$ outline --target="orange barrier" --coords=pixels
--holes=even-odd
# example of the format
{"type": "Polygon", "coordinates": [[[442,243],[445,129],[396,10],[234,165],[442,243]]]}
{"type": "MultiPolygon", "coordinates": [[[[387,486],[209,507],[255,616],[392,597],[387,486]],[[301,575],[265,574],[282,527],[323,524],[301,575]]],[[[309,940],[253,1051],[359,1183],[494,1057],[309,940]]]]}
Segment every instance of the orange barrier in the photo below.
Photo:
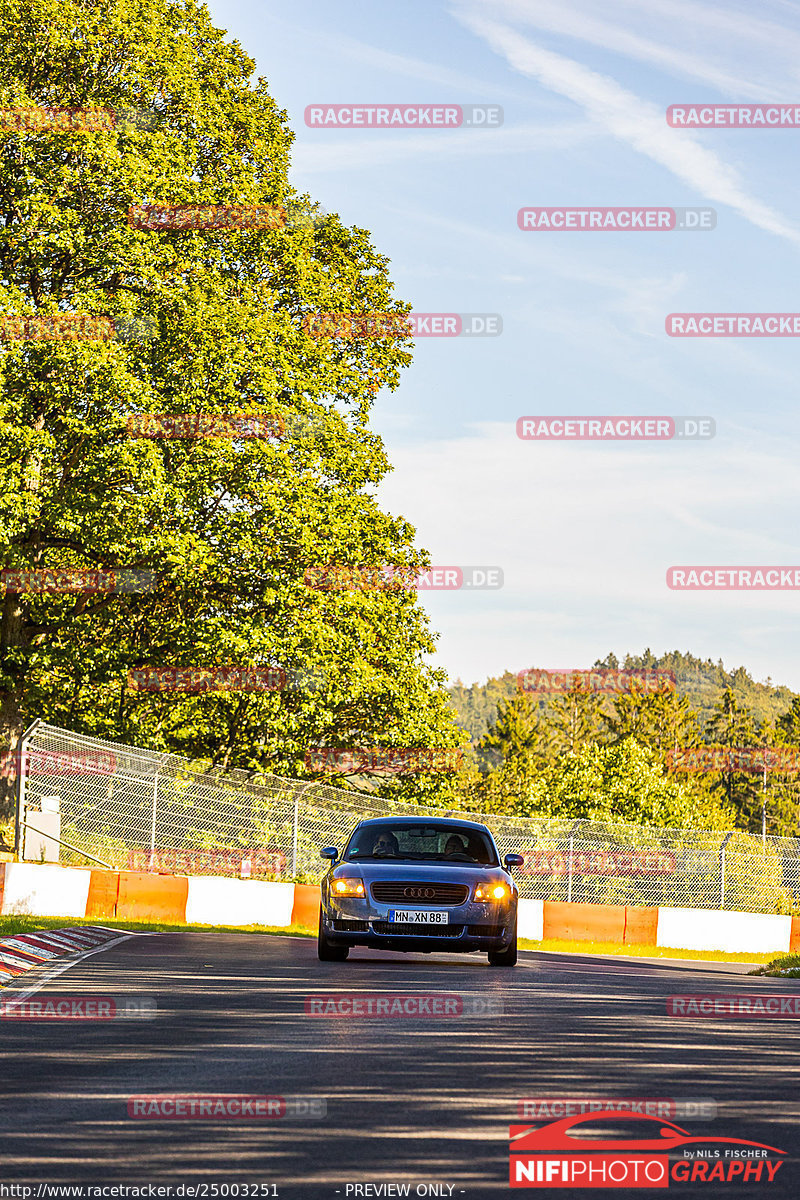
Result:
{"type": "MultiPolygon", "coordinates": [[[[770,914],[742,914],[702,910],[545,901],[532,901],[537,916],[541,904],[542,932],[537,938],[643,945],[686,946],[690,949],[732,949],[739,915],[753,918],[744,929],[739,949],[746,950],[800,953],[800,916],[790,919],[770,914]]],[[[0,863],[0,913],[11,916],[19,912],[34,915],[52,915],[61,903],[76,917],[86,895],[85,917],[95,921],[116,919],[181,925],[185,923],[190,892],[190,877],[129,870],[79,870],[47,864],[0,863]]],[[[319,885],[293,885],[292,906],[289,915],[287,885],[225,880],[225,888],[236,892],[231,901],[235,913],[231,925],[264,919],[264,893],[266,888],[267,905],[276,921],[316,931],[319,906],[319,885]]],[[[204,877],[196,877],[193,883],[192,912],[205,897],[204,921],[213,924],[224,918],[216,903],[214,885],[203,891],[204,877]]]]}
{"type": "Polygon", "coordinates": [[[544,901],[543,937],[556,939],[623,942],[625,930],[625,906],[586,903],[544,901]]]}
{"type": "Polygon", "coordinates": [[[791,924],[789,952],[794,953],[800,952],[800,918],[793,916],[791,920],[791,924]]]}
{"type": "Polygon", "coordinates": [[[188,878],[184,876],[167,876],[142,872],[120,871],[116,915],[118,919],[179,923],[185,922],[188,893],[188,878]]]}
{"type": "Polygon", "coordinates": [[[317,929],[320,904],[320,885],[305,885],[295,884],[291,923],[315,930],[317,929]]]}
{"type": "Polygon", "coordinates": [[[119,873],[107,870],[92,870],[86,908],[86,917],[96,919],[108,919],[116,916],[120,879],[119,873]]]}
{"type": "Polygon", "coordinates": [[[626,906],[625,911],[625,924],[623,940],[625,944],[634,944],[655,946],[657,943],[658,907],[648,907],[626,906]]]}

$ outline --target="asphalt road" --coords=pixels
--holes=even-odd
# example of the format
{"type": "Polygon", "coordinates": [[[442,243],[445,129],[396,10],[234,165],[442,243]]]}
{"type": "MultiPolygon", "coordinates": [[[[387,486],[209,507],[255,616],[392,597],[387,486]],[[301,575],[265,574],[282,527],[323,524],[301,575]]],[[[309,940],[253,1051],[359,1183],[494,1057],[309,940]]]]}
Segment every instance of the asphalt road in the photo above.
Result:
{"type": "MultiPolygon", "coordinates": [[[[398,1194],[377,1184],[410,1184],[410,1196],[427,1194],[479,1200],[508,1190],[508,1125],[517,1121],[517,1099],[534,1096],[714,1097],[720,1109],[715,1121],[690,1127],[697,1132],[754,1140],[787,1150],[787,1160],[773,1183],[685,1184],[683,1194],[796,1197],[800,1191],[800,1098],[797,1036],[800,1020],[682,1019],[666,1016],[666,997],[677,992],[798,992],[798,982],[746,977],[735,967],[670,964],[526,953],[516,969],[491,969],[482,956],[384,955],[357,949],[346,963],[320,964],[312,940],[248,935],[185,933],[133,937],[71,968],[36,996],[153,996],[158,1012],[151,1021],[0,1022],[0,1183],[143,1184],[266,1184],[260,1193],[309,1200],[398,1194]],[[129,1096],[178,1094],[282,1094],[326,1099],[327,1115],[320,1119],[241,1120],[133,1119],[127,1114],[129,1096]],[[305,997],[327,991],[398,993],[464,993],[502,1005],[503,1015],[484,1017],[325,1018],[305,1015],[305,997]]],[[[585,1189],[588,1196],[612,1195],[609,1190],[585,1189]]]]}

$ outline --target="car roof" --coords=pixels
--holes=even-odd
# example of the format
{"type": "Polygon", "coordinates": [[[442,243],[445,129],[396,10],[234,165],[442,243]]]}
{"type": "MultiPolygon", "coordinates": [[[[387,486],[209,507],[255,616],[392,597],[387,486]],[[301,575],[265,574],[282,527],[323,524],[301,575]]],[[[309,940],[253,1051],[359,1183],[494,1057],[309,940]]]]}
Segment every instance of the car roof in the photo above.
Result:
{"type": "Polygon", "coordinates": [[[387,816],[366,819],[359,822],[356,828],[377,824],[384,824],[388,822],[398,826],[406,826],[435,823],[451,826],[455,828],[469,828],[491,834],[489,828],[484,824],[458,818],[451,818],[427,815],[416,817],[407,816],[397,817],[387,816]]]}

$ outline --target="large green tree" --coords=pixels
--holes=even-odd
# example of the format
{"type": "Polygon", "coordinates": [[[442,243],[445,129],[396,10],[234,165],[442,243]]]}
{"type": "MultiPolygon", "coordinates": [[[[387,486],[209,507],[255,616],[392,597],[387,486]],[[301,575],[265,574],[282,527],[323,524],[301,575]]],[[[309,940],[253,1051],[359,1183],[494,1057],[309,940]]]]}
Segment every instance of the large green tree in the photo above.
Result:
{"type": "Polygon", "coordinates": [[[544,763],[544,742],[537,699],[529,693],[519,690],[509,700],[499,700],[496,720],[478,744],[477,755],[485,773],[480,790],[480,808],[487,812],[498,813],[514,813],[519,811],[530,791],[533,783],[544,763]]]}
{"type": "Polygon", "coordinates": [[[615,697],[612,710],[606,717],[611,742],[616,744],[630,737],[664,755],[669,751],[696,744],[699,738],[698,719],[688,697],[676,689],[661,685],[654,693],[634,685],[629,693],[615,697]]]}
{"type": "Polygon", "coordinates": [[[0,13],[0,107],[104,109],[140,115],[98,132],[0,131],[0,267],[2,316],[100,312],[141,332],[124,340],[6,340],[0,344],[0,551],[6,567],[147,568],[156,570],[155,590],[141,594],[4,594],[0,626],[0,748],[13,748],[21,728],[34,717],[228,766],[301,771],[305,748],[315,745],[454,745],[458,740],[439,674],[424,665],[434,643],[413,592],[325,592],[305,586],[304,571],[317,563],[425,565],[408,522],[380,511],[373,492],[389,467],[382,445],[366,424],[377,387],[395,387],[411,353],[406,340],[311,336],[303,318],[316,311],[408,311],[394,297],[386,258],[372,246],[368,232],[319,211],[287,183],[292,133],[249,56],[192,1],[9,0],[0,13]],[[274,692],[147,695],[127,687],[128,669],[152,665],[210,667],[223,664],[276,665],[294,673],[295,687],[274,692]],[[141,439],[126,435],[128,414],[220,412],[281,414],[292,432],[280,439],[141,439]],[[279,205],[295,216],[279,227],[206,230],[139,229],[128,223],[128,207],[145,203],[279,205]]]}
{"type": "Polygon", "coordinates": [[[547,735],[549,739],[548,749],[551,760],[563,752],[575,753],[583,746],[599,740],[603,733],[603,715],[606,699],[602,693],[595,692],[575,679],[568,690],[555,698],[551,698],[547,714],[547,735]]]}
{"type": "Polygon", "coordinates": [[[711,829],[724,829],[729,827],[732,814],[717,802],[699,799],[696,793],[682,781],[665,775],[654,751],[641,745],[631,737],[617,745],[609,746],[594,744],[585,745],[575,754],[566,755],[539,777],[523,810],[524,815],[569,818],[663,826],[692,826],[711,829]]]}
{"type": "MultiPolygon", "coordinates": [[[[732,688],[726,688],[715,706],[713,714],[707,725],[707,738],[712,744],[733,748],[756,749],[760,740],[754,717],[750,709],[738,701],[732,688]]],[[[735,760],[732,756],[732,765],[715,775],[712,790],[723,792],[729,805],[734,806],[737,812],[737,824],[741,827],[753,830],[760,828],[763,793],[762,782],[754,773],[735,770],[735,760]]]]}

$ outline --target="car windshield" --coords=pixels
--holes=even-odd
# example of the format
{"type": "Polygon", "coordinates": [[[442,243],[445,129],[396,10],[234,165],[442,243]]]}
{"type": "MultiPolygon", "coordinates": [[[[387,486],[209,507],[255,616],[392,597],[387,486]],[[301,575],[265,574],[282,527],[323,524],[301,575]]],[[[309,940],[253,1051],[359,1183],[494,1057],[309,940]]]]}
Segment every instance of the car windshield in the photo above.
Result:
{"type": "Polygon", "coordinates": [[[498,866],[497,856],[488,836],[476,829],[437,822],[409,825],[387,821],[367,825],[355,830],[344,853],[345,859],[381,859],[413,861],[434,861],[452,865],[467,864],[486,866],[498,866]]]}

